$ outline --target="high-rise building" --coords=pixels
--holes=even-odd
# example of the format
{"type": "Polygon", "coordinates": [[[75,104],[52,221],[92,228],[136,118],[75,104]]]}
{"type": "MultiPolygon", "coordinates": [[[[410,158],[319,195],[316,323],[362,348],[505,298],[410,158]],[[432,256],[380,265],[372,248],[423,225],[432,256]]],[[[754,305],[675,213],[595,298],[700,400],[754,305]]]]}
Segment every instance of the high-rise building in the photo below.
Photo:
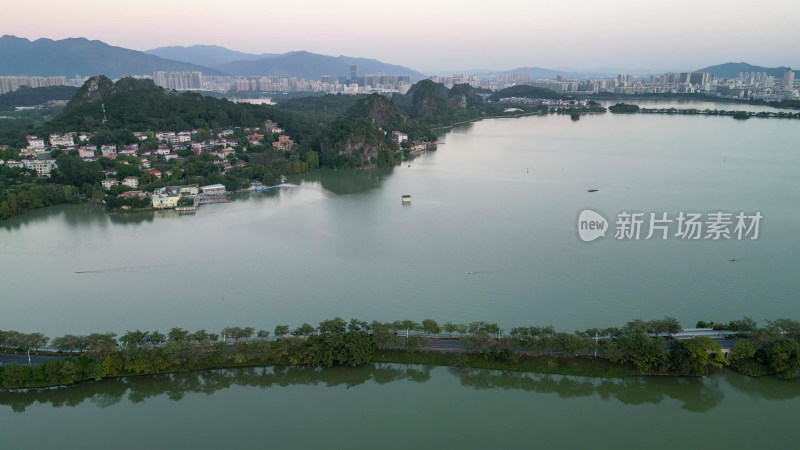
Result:
{"type": "Polygon", "coordinates": [[[203,89],[203,78],[201,72],[170,72],[158,71],[153,73],[153,82],[157,85],[167,89],[182,90],[199,89],[203,89]]]}
{"type": "Polygon", "coordinates": [[[357,78],[358,77],[357,64],[354,63],[350,65],[350,79],[351,81],[355,81],[357,78]]]}
{"type": "Polygon", "coordinates": [[[783,84],[783,87],[788,89],[792,89],[794,84],[794,72],[791,70],[787,70],[784,74],[783,81],[782,86],[783,84]]]}
{"type": "Polygon", "coordinates": [[[706,72],[694,72],[689,74],[689,83],[693,85],[702,85],[710,83],[710,73],[706,72]]]}
{"type": "Polygon", "coordinates": [[[625,85],[629,85],[633,83],[634,76],[631,74],[618,74],[617,80],[618,80],[620,84],[625,85]]]}

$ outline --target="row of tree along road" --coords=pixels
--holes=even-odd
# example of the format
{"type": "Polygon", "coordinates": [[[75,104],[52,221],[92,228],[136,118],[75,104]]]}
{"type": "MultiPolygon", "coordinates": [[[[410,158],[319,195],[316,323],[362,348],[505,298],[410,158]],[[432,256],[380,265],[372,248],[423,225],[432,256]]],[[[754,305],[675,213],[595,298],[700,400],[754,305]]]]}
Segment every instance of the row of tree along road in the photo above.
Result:
{"type": "Polygon", "coordinates": [[[793,378],[800,369],[800,322],[790,319],[769,320],[763,328],[748,318],[724,324],[698,323],[734,333],[732,349],[723,349],[720,343],[707,336],[676,339],[682,328],[678,321],[670,317],[659,320],[634,320],[619,328],[589,329],[572,333],[558,332],[551,326],[514,327],[507,333],[495,323],[480,321],[467,324],[439,323],[429,318],[420,322],[409,320],[389,322],[334,319],[322,321],[316,327],[306,323],[293,329],[286,325],[278,325],[272,331],[247,327],[226,327],[220,334],[174,328],[165,334],[155,331],[129,331],[120,336],[114,333],[94,333],[87,335],[67,335],[50,339],[42,333],[22,333],[15,331],[0,331],[0,347],[7,353],[38,353],[44,350],[55,357],[40,365],[0,365],[0,388],[9,389],[45,387],[113,377],[244,366],[360,366],[374,361],[446,364],[461,367],[476,367],[600,376],[653,375],[703,376],[710,368],[728,366],[747,375],[777,374],[784,378],[793,378]]]}

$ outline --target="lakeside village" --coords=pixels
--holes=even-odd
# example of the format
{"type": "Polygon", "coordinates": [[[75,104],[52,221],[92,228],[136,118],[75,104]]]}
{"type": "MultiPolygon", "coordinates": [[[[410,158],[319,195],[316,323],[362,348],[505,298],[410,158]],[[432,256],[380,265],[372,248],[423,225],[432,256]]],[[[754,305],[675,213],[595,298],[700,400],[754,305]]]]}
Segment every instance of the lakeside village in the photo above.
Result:
{"type": "MultiPolygon", "coordinates": [[[[198,130],[173,132],[132,132],[133,136],[141,142],[124,145],[90,145],[92,133],[72,132],[61,134],[51,134],[48,139],[26,135],[28,146],[18,150],[0,145],[0,154],[8,159],[0,159],[0,165],[26,170],[40,178],[49,178],[58,167],[56,156],[61,152],[80,157],[85,163],[102,162],[100,185],[104,195],[117,196],[114,206],[124,210],[137,209],[173,209],[183,213],[194,213],[199,205],[230,202],[231,191],[267,191],[274,188],[291,188],[297,186],[286,183],[286,176],[280,175],[280,185],[266,186],[261,179],[249,179],[249,186],[244,183],[234,186],[217,183],[205,185],[185,183],[186,179],[177,176],[176,171],[187,172],[186,161],[191,155],[211,164],[217,174],[243,175],[249,173],[245,169],[254,164],[238,157],[247,152],[265,153],[265,149],[257,150],[252,147],[261,146],[272,151],[271,156],[288,160],[288,153],[298,145],[275,121],[267,120],[261,128],[236,128],[217,131],[198,130]],[[170,185],[170,179],[181,179],[183,183],[170,185]],[[158,185],[147,192],[140,187],[158,185]]],[[[429,148],[432,143],[410,141],[406,133],[392,130],[390,139],[411,153],[419,153],[429,148]]],[[[95,192],[94,198],[103,198],[95,192]]]]}

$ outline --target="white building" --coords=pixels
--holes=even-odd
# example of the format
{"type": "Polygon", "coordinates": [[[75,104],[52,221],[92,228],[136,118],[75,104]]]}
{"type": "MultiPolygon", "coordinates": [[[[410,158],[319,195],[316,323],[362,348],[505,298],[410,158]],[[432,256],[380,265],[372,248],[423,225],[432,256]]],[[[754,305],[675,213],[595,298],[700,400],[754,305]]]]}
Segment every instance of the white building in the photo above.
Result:
{"type": "Polygon", "coordinates": [[[402,144],[402,143],[407,141],[408,139],[408,135],[399,131],[392,131],[392,140],[398,144],[402,144]]]}
{"type": "Polygon", "coordinates": [[[198,195],[199,193],[199,187],[196,185],[186,185],[184,186],[180,186],[180,196],[183,197],[194,197],[198,195]]]}
{"type": "Polygon", "coordinates": [[[101,152],[102,156],[107,157],[118,154],[117,153],[117,146],[115,145],[103,145],[101,148],[101,152]]]}
{"type": "Polygon", "coordinates": [[[131,176],[124,178],[121,184],[125,186],[132,187],[130,188],[137,189],[139,186],[139,182],[138,177],[131,176]]]}
{"type": "Polygon", "coordinates": [[[43,177],[49,177],[51,170],[57,167],[54,159],[23,159],[22,162],[23,166],[28,169],[35,170],[38,176],[43,177]]]}
{"type": "Polygon", "coordinates": [[[49,138],[50,146],[53,147],[58,146],[62,146],[67,147],[75,145],[72,135],[66,134],[65,135],[51,134],[49,138]]]}
{"type": "Polygon", "coordinates": [[[155,195],[151,197],[151,199],[153,208],[160,209],[176,208],[180,196],[155,195]]]}
{"type": "Polygon", "coordinates": [[[111,189],[114,186],[118,185],[119,183],[117,180],[113,179],[102,179],[101,182],[102,187],[107,190],[111,189]]]}
{"type": "Polygon", "coordinates": [[[200,187],[200,191],[204,194],[215,194],[222,193],[226,192],[225,186],[221,184],[216,184],[212,185],[208,185],[200,187]]]}
{"type": "Polygon", "coordinates": [[[86,158],[95,156],[95,155],[97,148],[96,146],[83,146],[78,148],[78,152],[80,157],[82,158],[86,158]]]}
{"type": "Polygon", "coordinates": [[[32,149],[44,149],[45,147],[44,139],[39,138],[35,136],[26,136],[26,138],[28,142],[28,147],[32,149]]]}

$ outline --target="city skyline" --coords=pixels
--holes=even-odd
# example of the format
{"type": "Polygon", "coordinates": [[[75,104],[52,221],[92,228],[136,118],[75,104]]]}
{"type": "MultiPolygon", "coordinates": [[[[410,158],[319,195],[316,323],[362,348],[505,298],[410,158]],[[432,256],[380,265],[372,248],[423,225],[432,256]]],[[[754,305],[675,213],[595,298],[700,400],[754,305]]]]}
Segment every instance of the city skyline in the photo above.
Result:
{"type": "Polygon", "coordinates": [[[434,74],[448,71],[505,70],[529,66],[578,71],[671,71],[694,70],[713,64],[744,61],[761,67],[800,66],[800,53],[796,51],[797,33],[792,21],[800,12],[800,3],[778,0],[766,8],[733,8],[731,2],[711,1],[700,4],[684,0],[677,0],[665,8],[641,8],[628,1],[612,0],[599,4],[576,0],[553,4],[549,2],[463,2],[452,8],[411,0],[406,1],[402,7],[380,8],[361,0],[344,0],[333,7],[325,2],[302,0],[288,4],[266,4],[252,0],[238,0],[223,10],[205,0],[162,2],[143,0],[134,5],[88,0],[76,0],[68,4],[44,0],[42,9],[13,8],[0,19],[2,32],[30,39],[80,37],[141,51],[164,46],[216,45],[249,53],[279,53],[302,50],[323,54],[373,58],[434,74]]]}

